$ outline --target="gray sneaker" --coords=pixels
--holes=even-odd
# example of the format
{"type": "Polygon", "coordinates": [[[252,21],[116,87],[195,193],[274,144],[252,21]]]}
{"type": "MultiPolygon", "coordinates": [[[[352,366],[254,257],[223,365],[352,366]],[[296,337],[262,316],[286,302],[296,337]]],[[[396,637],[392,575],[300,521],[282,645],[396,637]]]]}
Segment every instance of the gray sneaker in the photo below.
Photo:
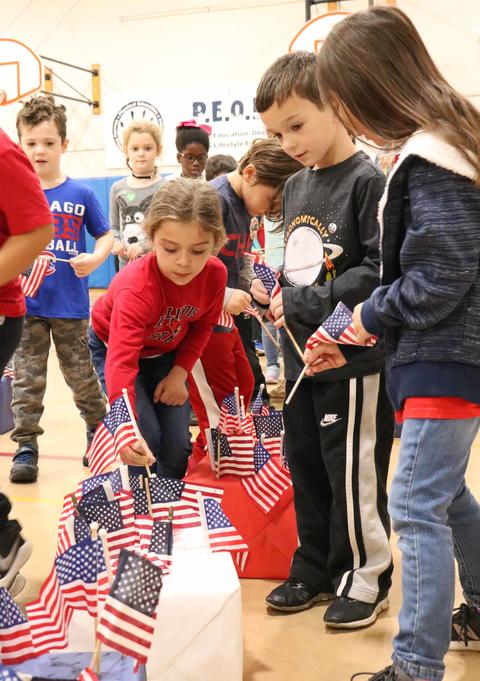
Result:
{"type": "Polygon", "coordinates": [[[18,448],[14,455],[10,472],[10,481],[16,483],[27,483],[36,482],[38,475],[38,449],[31,444],[27,443],[18,448]]]}
{"type": "Polygon", "coordinates": [[[19,571],[31,555],[32,549],[31,545],[18,534],[7,554],[3,556],[0,554],[0,587],[10,590],[14,584],[19,571]]]}

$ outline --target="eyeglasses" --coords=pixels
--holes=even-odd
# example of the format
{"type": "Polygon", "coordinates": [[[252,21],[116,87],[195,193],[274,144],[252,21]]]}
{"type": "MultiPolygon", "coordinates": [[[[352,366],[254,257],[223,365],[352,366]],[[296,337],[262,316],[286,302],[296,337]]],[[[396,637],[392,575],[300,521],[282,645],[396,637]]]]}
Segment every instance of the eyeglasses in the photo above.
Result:
{"type": "Polygon", "coordinates": [[[206,162],[208,158],[208,154],[202,154],[196,155],[179,153],[179,155],[185,159],[188,163],[194,163],[196,159],[199,163],[203,163],[206,162]]]}

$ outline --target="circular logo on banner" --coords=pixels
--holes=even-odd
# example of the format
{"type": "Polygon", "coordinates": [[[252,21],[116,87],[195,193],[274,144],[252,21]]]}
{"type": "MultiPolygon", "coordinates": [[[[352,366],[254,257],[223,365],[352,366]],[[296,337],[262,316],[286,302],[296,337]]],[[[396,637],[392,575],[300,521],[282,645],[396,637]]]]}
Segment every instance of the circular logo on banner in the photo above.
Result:
{"type": "Polygon", "coordinates": [[[123,152],[123,133],[125,129],[135,121],[149,121],[158,125],[163,133],[163,119],[159,110],[152,104],[146,101],[141,100],[137,100],[128,103],[120,109],[113,120],[112,131],[114,140],[118,148],[123,152]]]}
{"type": "Polygon", "coordinates": [[[321,44],[331,30],[337,23],[350,14],[350,12],[342,11],[334,11],[318,16],[306,23],[297,33],[289,45],[289,52],[303,50],[316,53],[320,50],[321,44]]]}

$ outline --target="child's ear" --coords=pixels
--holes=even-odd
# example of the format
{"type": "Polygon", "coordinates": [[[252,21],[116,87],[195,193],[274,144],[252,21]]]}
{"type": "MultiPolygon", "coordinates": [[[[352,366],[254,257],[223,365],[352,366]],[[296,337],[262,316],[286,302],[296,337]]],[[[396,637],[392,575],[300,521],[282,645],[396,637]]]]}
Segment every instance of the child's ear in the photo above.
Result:
{"type": "Polygon", "coordinates": [[[242,174],[242,176],[246,182],[250,185],[255,184],[256,180],[256,174],[257,176],[256,170],[253,164],[247,164],[247,166],[243,169],[242,174]]]}
{"type": "Polygon", "coordinates": [[[182,158],[180,154],[180,152],[178,152],[176,158],[178,163],[181,164],[181,158],[182,158]]]}
{"type": "Polygon", "coordinates": [[[69,144],[69,141],[67,137],[62,144],[61,151],[62,149],[62,154],[63,152],[64,154],[67,149],[69,144]]]}

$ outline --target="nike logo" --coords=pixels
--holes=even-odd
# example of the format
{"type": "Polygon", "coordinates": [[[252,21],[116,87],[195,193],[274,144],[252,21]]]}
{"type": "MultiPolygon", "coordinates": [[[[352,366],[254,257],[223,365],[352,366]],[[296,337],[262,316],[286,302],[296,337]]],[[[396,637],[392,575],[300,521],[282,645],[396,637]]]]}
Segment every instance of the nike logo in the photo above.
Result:
{"type": "Polygon", "coordinates": [[[321,421],[320,422],[320,426],[322,427],[326,427],[331,425],[343,419],[337,415],[339,414],[325,414],[321,421]]]}

